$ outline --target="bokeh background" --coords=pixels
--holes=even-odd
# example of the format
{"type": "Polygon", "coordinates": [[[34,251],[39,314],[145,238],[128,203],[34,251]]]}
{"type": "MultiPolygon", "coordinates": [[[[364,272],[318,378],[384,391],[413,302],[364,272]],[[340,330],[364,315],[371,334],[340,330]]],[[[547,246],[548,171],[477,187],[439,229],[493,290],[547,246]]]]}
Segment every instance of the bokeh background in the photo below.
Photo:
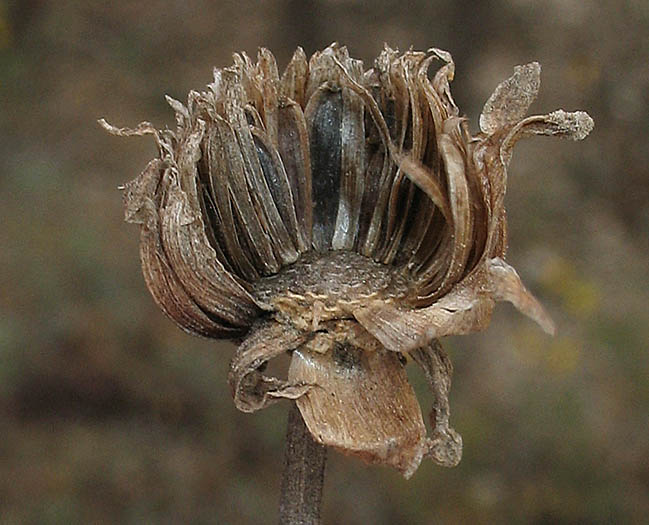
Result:
{"type": "MultiPolygon", "coordinates": [[[[385,41],[402,49],[438,47],[452,51],[456,62],[455,99],[474,125],[486,98],[517,64],[538,60],[543,66],[543,86],[533,111],[586,109],[595,119],[596,129],[583,144],[540,138],[519,144],[511,166],[508,204],[511,232],[509,260],[552,313],[559,333],[551,339],[510,307],[500,305],[488,332],[446,341],[455,366],[451,419],[466,443],[463,462],[449,471],[425,463],[409,482],[395,472],[330,453],[325,491],[324,523],[641,523],[649,514],[649,112],[649,4],[644,0],[579,0],[297,1],[128,1],[22,0],[0,3],[0,517],[1,523],[276,523],[287,405],[279,404],[252,416],[236,411],[225,381],[233,346],[190,337],[171,324],[155,306],[146,289],[139,269],[137,228],[123,223],[119,185],[133,178],[156,152],[152,140],[109,137],[95,122],[100,116],[119,126],[149,120],[159,127],[175,123],[162,95],[180,98],[211,81],[212,67],[230,65],[232,52],[243,50],[254,56],[259,45],[271,48],[283,68],[298,44],[310,54],[336,39],[369,65],[385,41]]],[[[430,402],[421,377],[412,373],[424,405],[430,402]]]]}

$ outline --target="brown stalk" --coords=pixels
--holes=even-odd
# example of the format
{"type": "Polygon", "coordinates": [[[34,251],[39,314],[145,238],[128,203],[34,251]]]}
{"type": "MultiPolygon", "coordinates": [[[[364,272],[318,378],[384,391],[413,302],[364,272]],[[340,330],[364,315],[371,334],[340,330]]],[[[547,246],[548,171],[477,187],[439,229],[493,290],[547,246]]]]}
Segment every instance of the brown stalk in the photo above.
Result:
{"type": "Polygon", "coordinates": [[[281,487],[279,525],[314,525],[322,523],[320,518],[326,459],[326,448],[313,440],[296,405],[293,401],[288,417],[284,465],[281,487]]]}

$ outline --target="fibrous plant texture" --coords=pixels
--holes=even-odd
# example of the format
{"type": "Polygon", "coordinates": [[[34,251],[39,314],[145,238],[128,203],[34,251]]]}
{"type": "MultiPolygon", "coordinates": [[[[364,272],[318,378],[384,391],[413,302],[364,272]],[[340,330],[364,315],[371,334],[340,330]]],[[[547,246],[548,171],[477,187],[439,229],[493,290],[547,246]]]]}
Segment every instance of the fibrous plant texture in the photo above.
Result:
{"type": "Polygon", "coordinates": [[[477,134],[472,136],[450,93],[455,66],[449,53],[438,49],[402,53],[386,47],[369,70],[335,44],[309,58],[298,48],[281,77],[272,53],[262,48],[255,64],[246,54],[235,54],[233,67],[215,70],[214,82],[204,91],[190,93],[186,104],[167,98],[176,115],[176,129],[159,131],[146,122],[133,129],[104,126],[115,135],[153,135],[159,154],[125,189],[126,220],[141,225],[141,263],[148,288],[161,309],[185,331],[204,336],[239,341],[228,378],[237,408],[251,413],[283,398],[294,399],[314,441],[371,462],[394,466],[408,478],[426,456],[442,466],[455,466],[461,459],[462,439],[449,425],[450,362],[438,338],[485,329],[497,301],[509,301],[551,334],[553,322],[505,260],[507,232],[504,202],[508,163],[517,140],[536,134],[583,139],[594,125],[587,113],[558,110],[546,115],[525,117],[539,89],[540,66],[536,63],[516,67],[512,77],[500,84],[484,106],[477,134]],[[409,360],[421,366],[434,394],[430,436],[404,369],[409,360]],[[265,376],[264,363],[285,353],[291,354],[287,378],[265,376]]]}

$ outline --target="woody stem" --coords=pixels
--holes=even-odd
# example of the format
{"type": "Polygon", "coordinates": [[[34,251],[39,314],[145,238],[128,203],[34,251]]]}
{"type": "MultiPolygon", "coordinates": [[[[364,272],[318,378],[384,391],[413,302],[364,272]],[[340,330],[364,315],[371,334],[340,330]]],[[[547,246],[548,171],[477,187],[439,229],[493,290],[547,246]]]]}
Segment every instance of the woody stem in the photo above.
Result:
{"type": "Polygon", "coordinates": [[[320,518],[326,456],[326,448],[314,441],[305,424],[296,403],[293,403],[288,416],[284,469],[282,478],[280,504],[280,525],[316,525],[321,523],[320,518]]]}

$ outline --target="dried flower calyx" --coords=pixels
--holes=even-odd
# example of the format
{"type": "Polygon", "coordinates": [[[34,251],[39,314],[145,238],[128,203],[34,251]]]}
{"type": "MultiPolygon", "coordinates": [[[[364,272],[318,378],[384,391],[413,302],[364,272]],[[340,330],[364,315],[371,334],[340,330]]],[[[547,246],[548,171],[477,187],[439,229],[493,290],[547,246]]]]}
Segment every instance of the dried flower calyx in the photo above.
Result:
{"type": "Polygon", "coordinates": [[[520,66],[489,98],[480,117],[480,132],[472,137],[449,91],[455,68],[449,53],[439,50],[401,53],[386,47],[369,71],[336,43],[308,59],[299,48],[281,77],[271,52],[261,49],[256,64],[244,54],[234,56],[234,66],[216,70],[214,81],[204,92],[190,92],[186,106],[168,97],[176,116],[176,131],[159,131],[146,122],[134,129],[105,128],[118,135],[154,135],[159,154],[125,190],[126,220],[141,225],[141,263],[148,287],[162,310],[186,331],[209,337],[243,339],[232,363],[229,379],[237,407],[252,412],[282,398],[295,399],[311,434],[319,442],[370,461],[394,466],[409,477],[425,456],[444,466],[456,465],[461,456],[461,438],[449,425],[450,362],[437,340],[443,336],[485,329],[496,301],[508,300],[552,334],[553,322],[504,259],[507,243],[504,204],[507,165],[516,140],[535,133],[582,140],[594,126],[587,113],[556,111],[547,115],[524,117],[539,88],[540,66],[536,63],[520,66]],[[421,411],[403,368],[407,356],[423,368],[436,400],[431,413],[432,435],[428,437],[421,411]],[[287,379],[264,376],[263,363],[288,351],[292,358],[287,379]],[[432,64],[439,66],[431,81],[428,72],[432,64]]]}

